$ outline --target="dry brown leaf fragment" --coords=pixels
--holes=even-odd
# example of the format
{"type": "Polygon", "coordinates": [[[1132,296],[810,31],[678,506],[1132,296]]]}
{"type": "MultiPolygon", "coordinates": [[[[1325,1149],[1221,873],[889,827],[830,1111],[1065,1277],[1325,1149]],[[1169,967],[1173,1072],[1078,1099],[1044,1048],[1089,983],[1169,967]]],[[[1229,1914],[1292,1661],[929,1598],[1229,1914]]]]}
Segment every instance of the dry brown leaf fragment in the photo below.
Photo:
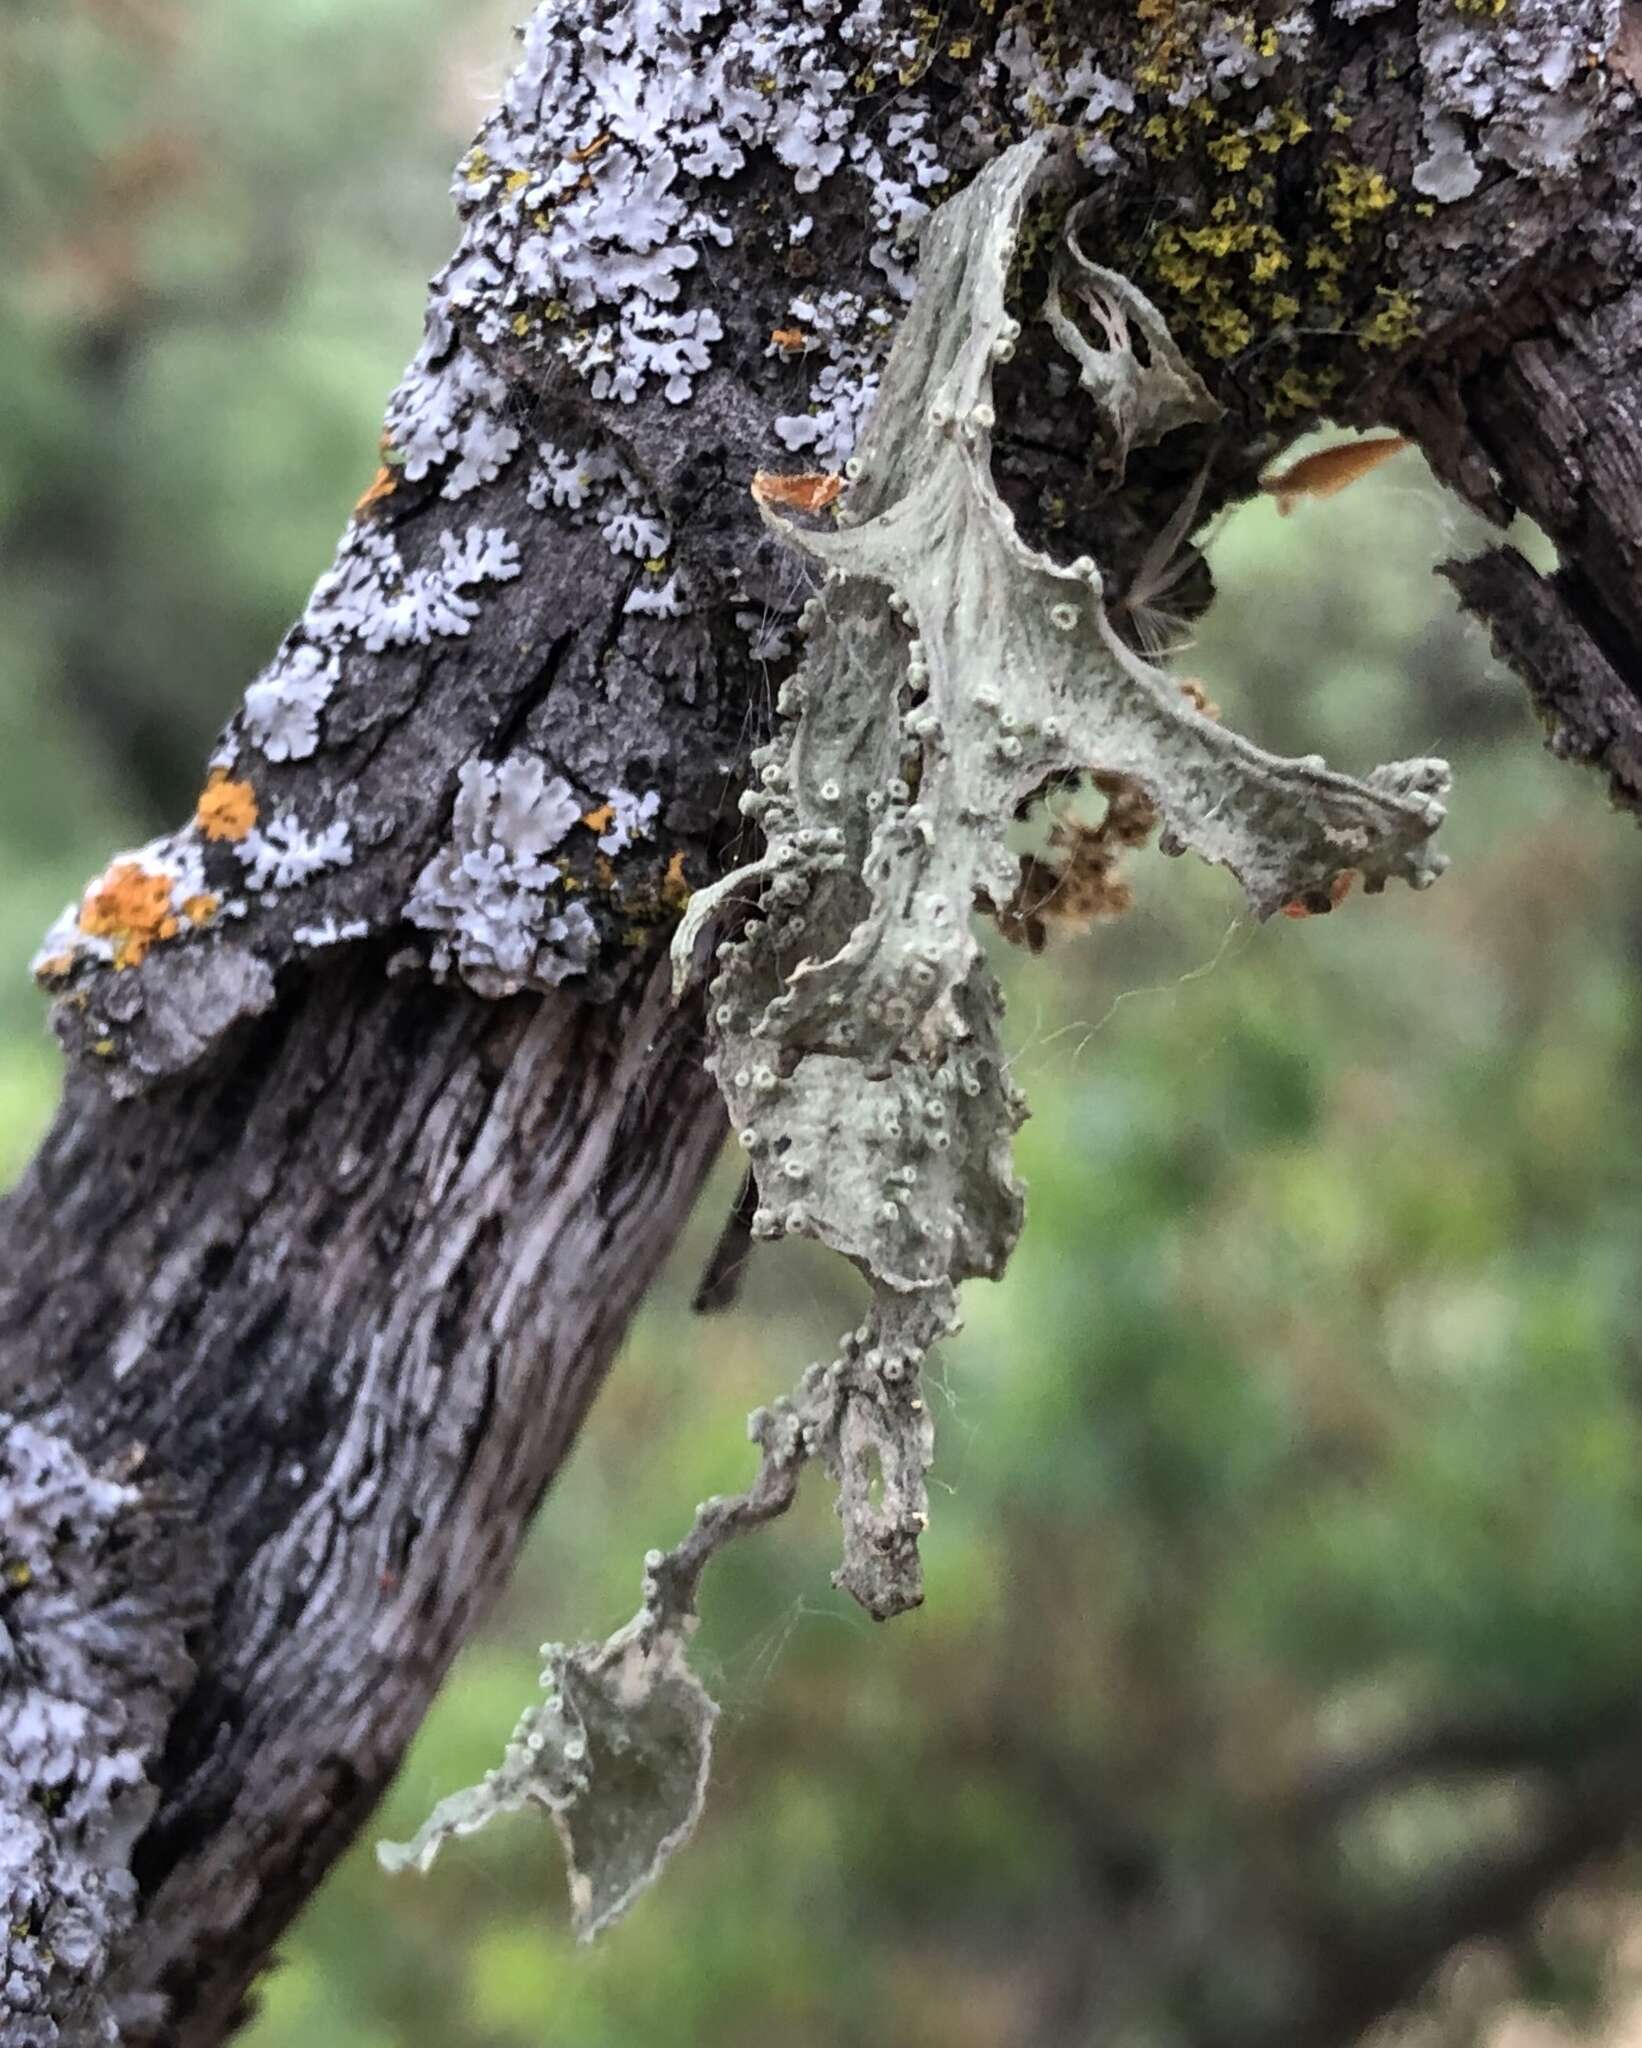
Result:
{"type": "Polygon", "coordinates": [[[392,494],[396,488],[398,479],[395,470],[385,465],[378,469],[372,481],[356,502],[353,509],[355,516],[363,513],[392,494]]]}
{"type": "Polygon", "coordinates": [[[693,891],[685,873],[685,855],[682,849],[676,849],[669,859],[661,886],[662,900],[671,908],[681,908],[693,891]]]}
{"type": "Polygon", "coordinates": [[[1074,819],[1057,820],[1049,834],[1047,858],[1029,852],[1021,857],[1019,881],[1011,901],[994,914],[1003,937],[1041,953],[1049,938],[1085,934],[1097,921],[1121,916],[1133,903],[1132,885],[1118,871],[1124,852],[1144,844],[1158,824],[1158,811],[1143,786],[1126,776],[1095,770],[1089,780],[1107,799],[1107,812],[1098,826],[1074,819]]]}
{"type": "Polygon", "coordinates": [[[1276,498],[1278,514],[1285,516],[1301,498],[1325,498],[1336,494],[1409,445],[1406,436],[1390,435],[1354,441],[1319,450],[1260,480],[1260,490],[1276,498]]]}
{"type": "Polygon", "coordinates": [[[760,470],[754,475],[751,487],[752,494],[759,502],[810,513],[820,512],[835,502],[843,488],[843,476],[833,473],[819,472],[784,474],[760,470]]]}

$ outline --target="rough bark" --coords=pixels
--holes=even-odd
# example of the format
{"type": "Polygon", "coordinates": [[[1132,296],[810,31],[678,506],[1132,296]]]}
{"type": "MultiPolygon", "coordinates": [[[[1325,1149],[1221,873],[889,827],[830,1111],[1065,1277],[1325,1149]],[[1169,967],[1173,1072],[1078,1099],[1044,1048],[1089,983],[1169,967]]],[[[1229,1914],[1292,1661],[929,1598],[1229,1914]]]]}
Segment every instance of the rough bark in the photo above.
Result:
{"type": "MultiPolygon", "coordinates": [[[[839,465],[853,425],[790,426],[827,410],[802,347],[816,347],[858,410],[881,343],[827,329],[826,292],[893,309],[923,168],[963,181],[995,145],[1052,114],[1085,144],[1084,247],[1144,286],[1227,412],[1217,435],[1165,442],[1115,498],[1087,456],[1089,414],[1034,328],[999,391],[998,480],[1026,530],[1067,557],[1094,554],[1118,590],[1205,459],[1204,512],[1244,491],[1277,446],[1320,414],[1403,425],[1473,503],[1532,512],[1564,554],[1555,579],[1494,556],[1457,578],[1554,716],[1561,750],[1599,762],[1635,802],[1642,427],[1621,367],[1635,361],[1638,201],[1633,8],[1517,0],[1506,15],[1360,1],[1235,17],[1202,5],[1090,8],[1040,40],[1017,14],[950,11],[936,38],[911,9],[816,10],[765,0],[752,11],[776,51],[813,32],[833,84],[751,79],[745,163],[703,172],[723,234],[702,234],[685,299],[723,334],[618,402],[552,302],[501,303],[530,237],[497,228],[516,188],[474,156],[458,182],[470,220],[458,262],[435,287],[430,346],[390,415],[399,431],[454,362],[496,386],[431,458],[401,462],[343,544],[370,591],[342,629],[336,586],[281,656],[285,709],[241,716],[224,741],[222,827],[154,857],[195,881],[202,928],[120,907],[71,924],[42,963],[77,1069],[42,1155],[0,1214],[0,1360],[11,1414],[91,1472],[117,1465],[131,1540],[180,1510],[191,1525],[160,1602],[153,1727],[133,1731],[154,1809],[130,1855],[135,1899],[110,1896],[97,1943],[52,1967],[18,2040],[92,2039],[104,1990],[133,2041],[218,2042],[270,1945],[377,1798],[453,1653],[493,1593],[720,1138],[722,1114],[695,1061],[695,1023],[660,994],[655,957],[681,890],[722,867],[747,752],[782,660],[763,630],[792,612],[801,580],[759,528],[746,489],[757,468],[839,465]],[[508,764],[525,764],[527,813],[551,772],[588,812],[560,860],[558,937],[454,910],[508,764]],[[601,450],[629,515],[665,524],[666,563],[618,548],[535,468],[538,440],[601,450]],[[443,624],[405,638],[388,615],[413,578],[445,564],[443,624]],[[289,682],[336,655],[315,744],[291,743],[289,682]],[[649,827],[605,834],[614,793],[658,798],[649,827]],[[758,129],[760,95],[796,125],[758,129]]],[[[594,204],[633,112],[609,66],[582,44],[575,132],[542,84],[506,103],[503,139],[575,168],[562,204],[594,204]]],[[[0,1710],[38,1688],[62,1619],[13,1586],[0,1710]]],[[[656,6],[588,8],[579,28],[653,33],[656,6]]],[[[608,321],[634,289],[601,244],[597,296],[608,321]]],[[[725,23],[688,5],[673,29],[709,58],[725,23]]],[[[526,68],[570,28],[540,12],[526,68]]],[[[43,1927],[25,1916],[8,1939],[36,1955],[43,1927]]]]}
{"type": "Polygon", "coordinates": [[[62,1118],[35,1167],[7,1315],[43,1334],[54,1381],[35,1413],[41,1429],[73,1439],[89,1463],[140,1457],[140,1472],[169,1474],[195,1508],[194,1539],[172,1576],[176,1604],[210,1602],[197,1682],[173,1710],[153,1774],[162,1802],[132,1865],[145,1891],[142,1982],[177,1999],[195,2039],[221,2035],[244,1982],[244,1963],[279,1932],[293,1895],[317,1878],[388,1774],[573,1436],[622,1327],[716,1147],[721,1119],[695,1060],[695,1025],[642,970],[610,1004],[486,1003],[426,986],[394,988],[369,948],[251,1030],[243,1059],[177,1097],[176,1086],[123,1107],[113,1137],[91,1114],[62,1118]]]}

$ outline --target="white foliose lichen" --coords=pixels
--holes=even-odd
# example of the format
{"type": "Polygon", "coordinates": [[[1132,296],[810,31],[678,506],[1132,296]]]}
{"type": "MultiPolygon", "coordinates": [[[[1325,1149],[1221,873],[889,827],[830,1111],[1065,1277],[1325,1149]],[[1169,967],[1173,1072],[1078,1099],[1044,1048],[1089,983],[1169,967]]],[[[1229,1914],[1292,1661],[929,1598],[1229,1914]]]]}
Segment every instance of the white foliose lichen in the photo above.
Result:
{"type": "Polygon", "coordinates": [[[316,586],[300,627],[310,641],[333,652],[351,640],[373,653],[391,646],[426,645],[438,637],[466,637],[480,609],[477,587],[488,581],[509,581],[520,573],[520,550],[501,527],[468,526],[461,535],[449,530],[440,533],[438,558],[408,571],[391,535],[357,523],[351,526],[335,563],[316,586]]]}
{"type": "Polygon", "coordinates": [[[328,916],[318,924],[295,927],[292,932],[292,942],[299,946],[317,950],[343,943],[364,939],[369,935],[370,928],[367,919],[357,919],[340,922],[333,916],[328,916]]]}
{"type": "Polygon", "coordinates": [[[385,424],[385,439],[400,460],[406,480],[421,481],[433,468],[450,463],[440,496],[452,501],[499,475],[518,448],[521,437],[517,427],[505,417],[507,383],[471,349],[457,345],[435,376],[407,376],[390,403],[385,424]]]}
{"type": "MultiPolygon", "coordinates": [[[[1067,61],[1061,52],[1052,61],[1024,21],[1017,19],[1006,26],[994,45],[996,58],[1006,74],[1011,88],[1010,106],[1023,123],[1064,122],[1076,126],[1078,156],[1086,169],[1105,170],[1116,167],[1118,157],[1096,125],[1107,112],[1130,113],[1135,103],[1129,85],[1106,74],[1088,51],[1080,51],[1067,61]]],[[[1208,56],[1211,45],[1206,37],[1203,49],[1208,56]]]]}
{"type": "Polygon", "coordinates": [[[303,885],[320,875],[350,865],[353,857],[350,828],[345,820],[336,819],[315,830],[304,828],[293,811],[287,810],[252,828],[233,848],[245,868],[245,886],[253,893],[281,891],[303,885]]]}
{"type": "MultiPolygon", "coordinates": [[[[503,380],[478,351],[523,346],[556,350],[596,400],[630,404],[652,388],[682,405],[711,364],[725,327],[714,306],[683,302],[704,252],[734,239],[733,183],[755,153],[768,152],[792,179],[792,241],[808,236],[814,221],[796,202],[836,177],[857,187],[871,225],[869,257],[894,308],[912,293],[916,235],[936,191],[959,167],[943,158],[921,82],[940,41],[930,29],[893,37],[882,0],[640,0],[542,0],[521,32],[522,54],[496,110],[457,169],[455,197],[468,222],[461,247],[437,282],[423,344],[389,410],[388,439],[412,481],[445,466],[442,493],[452,499],[499,473],[520,445],[503,380]]],[[[977,97],[1002,92],[1017,121],[1076,120],[1085,166],[1110,167],[1117,159],[1097,126],[1102,115],[1133,106],[1128,88],[1102,71],[1091,49],[1068,43],[1043,48],[1019,9],[992,51],[976,57],[977,97]]],[[[784,412],[776,429],[786,445],[838,466],[847,458],[882,364],[892,315],[877,307],[873,330],[827,336],[828,358],[809,397],[814,430],[784,412]]],[[[990,153],[995,140],[970,116],[958,124],[970,157],[990,153]]],[[[1279,26],[1285,55],[1294,41],[1286,16],[1279,26]]]]}
{"type": "Polygon", "coordinates": [[[819,352],[825,358],[810,387],[808,411],[776,416],[772,431],[789,451],[803,453],[814,466],[837,472],[850,456],[875,398],[895,319],[886,306],[870,304],[858,294],[840,289],[810,297],[794,297],[789,303],[789,315],[804,338],[804,353],[819,352]]]}
{"type": "Polygon", "coordinates": [[[287,635],[276,657],[248,689],[242,713],[245,736],[272,763],[309,759],[319,746],[321,714],[341,682],[343,653],[354,644],[376,653],[390,646],[427,645],[437,637],[466,637],[479,610],[478,588],[485,583],[509,581],[520,573],[519,549],[498,526],[441,532],[436,559],[408,571],[392,535],[358,519],[348,527],[332,564],[317,582],[301,620],[287,635]]]}
{"type": "Polygon", "coordinates": [[[657,584],[636,584],[623,604],[624,615],[675,618],[684,617],[690,610],[681,578],[676,574],[657,584]]]}
{"type": "Polygon", "coordinates": [[[201,1607],[163,1521],[151,1514],[131,1478],[90,1469],[70,1443],[29,1423],[0,1414],[0,1566],[6,1591],[0,1717],[0,1993],[7,2048],[84,2048],[119,2041],[121,2011],[109,1996],[111,1969],[135,1918],[138,1894],[131,1853],[159,1798],[150,1776],[172,1711],[194,1673],[184,1645],[201,1607]]]}
{"type": "Polygon", "coordinates": [[[503,997],[527,989],[547,990],[586,970],[597,951],[598,929],[584,906],[563,896],[563,868],[547,858],[580,820],[583,808],[562,776],[550,775],[540,756],[520,751],[498,763],[471,761],[461,767],[449,843],[422,871],[404,911],[408,920],[438,937],[429,964],[438,976],[454,971],[482,996],[503,997]]]}
{"type": "MultiPolygon", "coordinates": [[[[790,300],[788,313],[803,338],[801,351],[773,343],[770,352],[822,357],[803,412],[777,414],[772,431],[787,450],[835,473],[849,460],[876,395],[896,320],[914,285],[916,257],[915,235],[929,212],[928,192],[946,182],[953,168],[936,153],[927,109],[914,107],[890,115],[879,138],[876,128],[851,140],[847,163],[867,179],[873,225],[872,261],[886,279],[887,295],[876,303],[843,288],[790,300]]],[[[1085,170],[1110,171],[1119,160],[1097,125],[1104,113],[1132,111],[1131,88],[1104,72],[1087,46],[1063,43],[1050,52],[1019,12],[1006,22],[993,49],[977,59],[977,97],[1002,96],[1018,121],[1038,126],[1061,121],[1077,123],[1076,152],[1085,170]]],[[[881,7],[852,15],[843,32],[866,49],[865,30],[881,25],[881,7]]],[[[927,59],[927,52],[908,42],[896,51],[899,85],[927,59]]],[[[991,153],[993,138],[974,129],[972,114],[962,123],[969,146],[979,154],[991,153]]],[[[895,68],[880,55],[867,66],[883,79],[895,68]]]]}
{"type": "Polygon", "coordinates": [[[651,838],[660,803],[659,791],[649,791],[639,796],[619,787],[609,792],[607,801],[611,815],[609,824],[600,834],[597,843],[603,853],[613,856],[625,851],[637,838],[651,838]]]}
{"type": "Polygon", "coordinates": [[[277,763],[307,758],[317,750],[320,714],[341,679],[339,657],[309,644],[288,644],[246,692],[244,718],[247,735],[269,761],[277,763]]]}
{"type": "MultiPolygon", "coordinates": [[[[467,322],[482,347],[529,337],[558,350],[599,397],[630,403],[654,381],[674,404],[687,400],[723,329],[711,307],[679,305],[683,281],[708,246],[728,244],[731,234],[727,187],[755,151],[766,149],[790,172],[795,193],[809,192],[845,165],[850,139],[849,81],[829,37],[848,17],[876,11],[820,0],[797,12],[764,0],[732,8],[720,0],[645,0],[635,7],[543,0],[521,32],[522,56],[496,111],[458,170],[455,196],[471,220],[463,246],[445,273],[423,350],[390,426],[399,445],[438,462],[465,448],[474,417],[495,414],[503,401],[454,341],[456,321],[467,322]]],[[[870,185],[917,181],[926,166],[916,153],[904,163],[886,155],[858,167],[870,185]]],[[[888,189],[869,198],[889,216],[898,202],[888,189]]]]}
{"type": "Polygon", "coordinates": [[[680,617],[690,608],[683,579],[666,565],[673,538],[670,524],[613,443],[600,442],[566,448],[549,439],[537,445],[537,463],[527,482],[527,502],[540,511],[550,504],[567,515],[568,525],[595,524],[613,556],[630,558],[642,565],[643,577],[631,590],[624,606],[625,613],[680,617]]]}
{"type": "MultiPolygon", "coordinates": [[[[1298,6],[1251,31],[1249,14],[1218,10],[1198,43],[1197,56],[1206,70],[1199,74],[1195,61],[1187,69],[1203,77],[1214,100],[1224,101],[1238,88],[1254,88],[1273,76],[1280,68],[1305,60],[1316,32],[1310,9],[1298,6]]],[[[1183,93],[1179,86],[1169,94],[1172,104],[1188,105],[1196,92],[1183,93]]]]}
{"type": "Polygon", "coordinates": [[[1605,82],[1598,59],[1612,47],[1621,27],[1621,0],[1513,0],[1507,12],[1459,11],[1450,0],[1420,0],[1419,21],[1426,154],[1413,171],[1414,188],[1441,203],[1466,198],[1479,185],[1490,160],[1539,182],[1566,178],[1576,171],[1580,148],[1593,127],[1605,82]]]}
{"type": "MultiPolygon", "coordinates": [[[[858,185],[873,226],[869,255],[895,299],[911,291],[913,230],[928,212],[928,191],[950,175],[930,132],[930,112],[907,87],[930,53],[897,49],[886,34],[882,0],[809,0],[799,9],[778,0],[649,0],[617,6],[610,0],[542,0],[521,32],[522,55],[495,112],[458,168],[454,194],[469,223],[460,249],[438,281],[423,345],[389,414],[388,437],[413,480],[445,464],[444,494],[455,497],[498,470],[518,447],[503,382],[474,351],[523,344],[557,350],[597,399],[629,404],[654,387],[675,405],[687,402],[725,330],[713,306],[683,302],[704,250],[729,245],[733,235],[732,181],[763,151],[789,174],[795,201],[839,175],[858,185]],[[881,87],[898,95],[888,118],[862,123],[856,101],[881,87]]],[[[1092,72],[1069,89],[1088,106],[1105,88],[1092,72]]],[[[810,218],[794,205],[794,239],[807,232],[810,218]]]]}
{"type": "Polygon", "coordinates": [[[544,510],[549,504],[578,513],[596,501],[608,486],[619,482],[626,492],[631,490],[631,480],[613,446],[581,446],[565,449],[549,439],[537,444],[538,463],[527,483],[527,500],[534,510],[544,510]]]}
{"type": "Polygon", "coordinates": [[[793,643],[793,614],[765,608],[759,609],[742,609],[735,612],[735,624],[747,636],[748,650],[754,660],[762,664],[772,664],[785,658],[791,651],[793,643]]]}

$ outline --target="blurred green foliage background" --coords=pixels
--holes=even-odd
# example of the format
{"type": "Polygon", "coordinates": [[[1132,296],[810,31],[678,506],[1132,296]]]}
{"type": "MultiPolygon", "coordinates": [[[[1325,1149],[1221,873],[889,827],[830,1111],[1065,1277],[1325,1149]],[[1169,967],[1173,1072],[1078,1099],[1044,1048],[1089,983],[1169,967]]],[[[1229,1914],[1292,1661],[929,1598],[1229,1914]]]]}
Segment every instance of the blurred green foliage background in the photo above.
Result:
{"type": "MultiPolygon", "coordinates": [[[[638,2048],[664,2042],[1222,2048],[1351,2039],[1460,1934],[1527,1933],[1462,1955],[1395,2039],[1459,2041],[1537,2003],[1536,2043],[1611,2007],[1622,1991],[1625,1866],[1607,1860],[1577,1896],[1558,1890],[1580,1856],[1551,1857],[1523,1915],[1444,1920],[1449,1900],[1581,1814],[1581,1771],[1642,1695],[1642,1348],[1637,1339],[1641,845],[1593,781],[1545,757],[1525,702],[1428,571],[1480,536],[1408,455],[1284,524],[1262,503],[1227,520],[1210,550],[1222,596],[1185,664],[1252,737],[1350,767],[1435,750],[1456,762],[1451,874],[1431,893],[1349,901],[1335,917],[1252,928],[1227,877],[1143,856],[1125,920],[1007,971],[1016,1064],[1035,1111],[1019,1145],[1030,1223],[1006,1282],[973,1289],[932,1388],[940,1433],[925,1609],[882,1631],[828,1589],[834,1530],[820,1489],[710,1580],[698,1662],[726,1708],[708,1819],[656,1892],[591,1955],[569,1942],[551,1831],[523,1816],[449,1850],[428,1879],[385,1879],[362,1844],[319,1894],[265,1985],[247,2048],[638,2048]]],[[[380,405],[417,338],[422,280],[450,243],[446,174],[501,75],[509,10],[488,0],[59,0],[1,24],[0,209],[8,251],[0,310],[0,1181],[17,1171],[50,1112],[59,1066],[24,965],[41,931],[112,849],[162,828],[188,803],[217,726],[302,600],[373,465],[380,405]]],[[[852,1278],[800,1246],[758,1251],[732,1315],[692,1319],[685,1304],[736,1183],[729,1160],[628,1347],[502,1605],[460,1662],[379,1818],[394,1837],[498,1757],[549,1636],[602,1635],[634,1607],[642,1552],[749,1471],[742,1421],[853,1319],[852,1278]]]]}

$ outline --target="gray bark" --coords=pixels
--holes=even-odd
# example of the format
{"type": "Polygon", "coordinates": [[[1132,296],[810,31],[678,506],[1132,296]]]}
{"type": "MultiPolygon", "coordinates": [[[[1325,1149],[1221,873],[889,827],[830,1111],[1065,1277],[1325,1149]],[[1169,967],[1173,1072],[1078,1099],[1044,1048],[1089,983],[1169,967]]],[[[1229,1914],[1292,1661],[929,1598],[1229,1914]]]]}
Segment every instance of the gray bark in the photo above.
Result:
{"type": "MultiPolygon", "coordinates": [[[[506,529],[520,573],[484,581],[465,628],[409,640],[345,634],[317,748],[281,761],[236,722],[225,759],[257,789],[260,819],[345,826],[349,854],[301,885],[251,891],[234,841],[197,844],[206,887],[246,912],[153,944],[141,959],[48,961],[73,1070],[55,1129],[0,1215],[0,1382],[6,1390],[6,1503],[21,1528],[39,1458],[55,1459],[81,1506],[39,1535],[27,1582],[8,1585],[0,1648],[0,1738],[31,1833],[4,1918],[11,2040],[93,2040],[111,2012],[132,2041],[219,2042],[271,1945],[379,1796],[451,1658],[493,1596],[722,1135],[722,1111],[697,1062],[696,1018],[668,1007],[657,966],[677,878],[700,884],[726,864],[749,744],[761,734],[772,679],[740,619],[790,611],[799,591],[747,499],[754,469],[807,467],[771,423],[804,412],[814,369],[769,343],[796,294],[886,295],[878,174],[846,168],[794,191],[794,146],[767,135],[711,191],[729,241],[705,240],[687,295],[724,329],[681,397],[652,376],[630,405],[592,398],[545,331],[486,321],[458,271],[435,287],[432,352],[406,390],[463,349],[504,387],[489,412],[520,444],[452,504],[453,450],[359,516],[344,563],[374,534],[414,568],[438,565],[443,534],[506,529]],[[427,979],[428,931],[404,921],[423,877],[448,852],[463,765],[523,759],[563,778],[593,812],[614,789],[660,797],[654,835],[603,866],[585,827],[569,861],[595,949],[560,987],[564,950],[486,966],[475,926],[445,929],[447,985],[427,979]],[[668,569],[692,595],[681,616],[629,608],[662,581],[529,481],[538,438],[610,447],[670,529],[668,569]],[[150,1674],[124,1727],[69,1727],[31,1747],[40,1700],[110,1707],[132,1659],[150,1674]],[[71,1874],[85,1866],[135,1880],[85,1886],[86,1939],[51,1942],[71,1874]],[[73,1664],[88,1613],[131,1633],[122,1656],[73,1664]],[[144,1604],[117,1606],[131,1549],[164,1562],[144,1604]],[[110,1754],[134,1757],[141,1785],[105,1786],[97,1770],[110,1754]]],[[[1599,764],[1636,805],[1642,589],[1642,429],[1634,390],[1640,281],[1634,6],[1516,0],[1503,21],[1428,1],[1288,9],[1266,48],[1186,0],[1137,35],[1132,9],[1091,7],[1035,85],[990,62],[1014,16],[946,17],[940,46],[893,8],[840,42],[841,19],[768,0],[756,11],[776,37],[821,18],[844,144],[878,147],[893,116],[922,111],[944,168],[958,179],[1035,117],[1027,86],[1090,141],[1085,247],[1150,291],[1227,412],[1219,432],[1136,457],[1116,499],[1087,459],[1088,418],[1032,328],[999,392],[998,482],[1035,540],[1098,559],[1117,589],[1207,455],[1204,513],[1246,490],[1276,447],[1317,415],[1402,425],[1472,503],[1530,511],[1563,550],[1552,579],[1506,552],[1455,572],[1548,713],[1559,750],[1599,764]],[[1226,195],[1280,232],[1299,294],[1336,277],[1326,317],[1277,313],[1210,253],[1195,287],[1160,264],[1159,226],[1205,225],[1226,195]],[[1205,153],[1235,119],[1279,99],[1304,118],[1266,174],[1205,153]],[[1081,56],[1118,91],[1078,97],[1064,79],[1081,56]],[[919,52],[857,88],[904,28],[919,52]],[[1195,98],[1222,124],[1183,125],[1195,98]]],[[[492,228],[508,189],[472,164],[464,255],[511,264],[492,228]]],[[[577,142],[589,187],[621,113],[605,70],[577,142]]],[[[563,162],[551,96],[507,111],[513,137],[563,162]]],[[[725,26],[691,27],[705,60],[725,26]]]]}

